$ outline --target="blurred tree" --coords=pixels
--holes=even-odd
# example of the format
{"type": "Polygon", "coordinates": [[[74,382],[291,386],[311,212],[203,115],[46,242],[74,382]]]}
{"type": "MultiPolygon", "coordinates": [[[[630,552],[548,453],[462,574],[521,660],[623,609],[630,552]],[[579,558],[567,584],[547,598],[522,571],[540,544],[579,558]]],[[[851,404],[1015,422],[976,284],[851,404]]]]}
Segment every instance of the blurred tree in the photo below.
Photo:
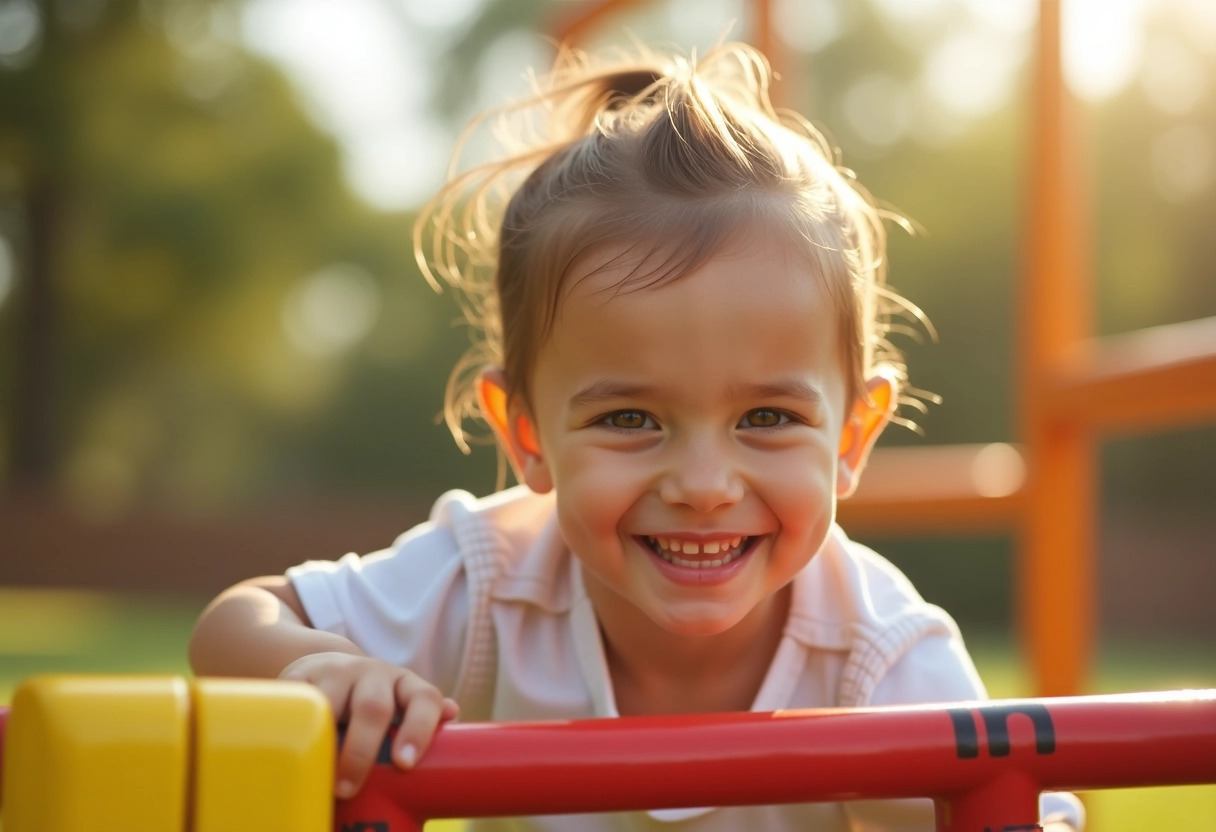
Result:
{"type": "MultiPolygon", "coordinates": [[[[0,309],[0,324],[13,332],[0,348],[9,481],[25,485],[59,482],[104,509],[140,496],[228,502],[266,491],[270,483],[310,480],[308,459],[341,456],[325,450],[296,454],[353,379],[341,371],[358,356],[366,378],[379,365],[398,371],[434,333],[433,319],[455,313],[432,297],[415,271],[409,239],[410,217],[377,214],[349,195],[334,142],[309,123],[280,72],[244,53],[233,33],[236,2],[35,2],[17,0],[30,34],[19,50],[11,46],[0,69],[0,233],[12,241],[17,267],[11,297],[0,309]]],[[[413,421],[431,425],[445,361],[395,379],[406,389],[425,375],[433,392],[425,406],[410,405],[413,421]]]]}
{"type": "MultiPolygon", "coordinates": [[[[437,112],[451,119],[463,119],[469,115],[465,106],[470,97],[470,92],[477,89],[487,54],[492,54],[492,47],[506,38],[519,33],[542,37],[549,33],[545,28],[555,19],[553,15],[555,7],[572,4],[545,0],[487,0],[472,22],[455,35],[441,59],[441,71],[431,99],[437,112]]],[[[510,72],[521,76],[526,67],[514,67],[510,72]]],[[[542,72],[546,67],[537,67],[542,72]]]]}

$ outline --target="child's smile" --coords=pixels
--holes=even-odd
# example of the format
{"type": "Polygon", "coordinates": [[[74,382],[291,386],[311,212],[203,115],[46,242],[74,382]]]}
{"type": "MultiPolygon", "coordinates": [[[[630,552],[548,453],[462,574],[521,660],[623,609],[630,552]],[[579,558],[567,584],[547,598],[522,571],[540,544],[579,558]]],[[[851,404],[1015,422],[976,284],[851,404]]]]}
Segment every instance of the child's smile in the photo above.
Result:
{"type": "Polygon", "coordinates": [[[713,635],[762,617],[776,595],[822,547],[834,516],[841,434],[849,408],[834,306],[823,283],[806,262],[770,240],[757,238],[730,245],[694,272],[654,287],[618,289],[631,265],[588,263],[588,274],[572,274],[551,335],[541,347],[530,385],[538,454],[517,448],[521,472],[535,491],[555,490],[563,537],[584,567],[585,581],[604,627],[619,619],[639,633],[655,627],[671,635],[713,635]]]}
{"type": "Polygon", "coordinates": [[[672,580],[679,583],[707,584],[726,581],[739,570],[756,537],[744,535],[711,538],[702,540],[680,536],[656,536],[643,537],[646,544],[662,562],[657,567],[672,580]]]}

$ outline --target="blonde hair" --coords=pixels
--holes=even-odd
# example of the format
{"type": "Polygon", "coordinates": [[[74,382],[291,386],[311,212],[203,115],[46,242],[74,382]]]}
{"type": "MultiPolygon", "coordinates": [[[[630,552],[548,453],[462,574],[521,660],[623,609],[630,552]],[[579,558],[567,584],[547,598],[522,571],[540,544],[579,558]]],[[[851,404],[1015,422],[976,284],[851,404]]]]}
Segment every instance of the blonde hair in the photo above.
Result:
{"type": "Polygon", "coordinates": [[[536,82],[532,97],[486,114],[470,126],[454,154],[447,184],[423,209],[415,227],[415,249],[423,273],[437,290],[444,282],[455,289],[475,340],[449,378],[444,414],[458,444],[467,451],[464,419],[478,415],[476,377],[487,364],[503,368],[509,395],[529,398],[529,372],[553,326],[570,273],[591,255],[618,252],[611,263],[632,266],[614,291],[633,291],[685,276],[743,235],[773,228],[786,237],[825,285],[836,309],[849,396],[865,395],[865,378],[880,364],[901,384],[906,378],[903,356],[887,339],[893,317],[921,312],[886,287],[884,218],[900,219],[877,208],[849,171],[838,166],[829,143],[804,117],[773,108],[768,91],[772,75],[766,59],[751,46],[726,42],[698,60],[635,46],[630,53],[593,59],[577,51],[562,49],[552,73],[536,82]],[[471,133],[489,120],[503,152],[499,159],[459,172],[460,149],[471,133]]]}

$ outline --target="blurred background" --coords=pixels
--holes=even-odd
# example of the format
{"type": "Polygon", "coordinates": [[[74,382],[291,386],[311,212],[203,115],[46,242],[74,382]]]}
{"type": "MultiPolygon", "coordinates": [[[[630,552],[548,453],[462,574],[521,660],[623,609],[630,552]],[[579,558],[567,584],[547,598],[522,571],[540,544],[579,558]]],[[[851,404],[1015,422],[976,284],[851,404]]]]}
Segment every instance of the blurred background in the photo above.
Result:
{"type": "MultiPolygon", "coordinates": [[[[428,289],[413,260],[410,231],[416,208],[440,185],[454,139],[472,114],[526,91],[525,70],[550,64],[553,32],[585,3],[552,0],[0,0],[0,703],[23,676],[46,670],[185,671],[184,641],[202,604],[229,583],[307,560],[384,547],[449,487],[485,494],[495,487],[495,452],[460,453],[439,417],[447,374],[468,342],[454,303],[428,289]]],[[[1017,441],[1015,293],[1022,257],[1035,0],[785,0],[772,6],[785,59],[779,95],[825,131],[873,195],[915,222],[916,236],[892,229],[891,283],[928,313],[940,337],[904,340],[914,385],[943,397],[915,419],[923,435],[893,427],[882,440],[888,446],[1017,441]]],[[[1083,106],[1085,200],[1096,298],[1095,329],[1100,336],[1216,315],[1216,4],[1208,0],[1078,0],[1063,3],[1065,78],[1083,106]]],[[[1098,585],[1099,650],[1089,690],[1216,687],[1216,428],[1200,426],[1102,442],[1098,585]]],[[[898,562],[927,597],[957,616],[995,695],[1028,694],[1025,666],[1012,635],[1014,541],[1006,534],[899,539],[860,529],[855,535],[898,562]]],[[[705,50],[722,35],[751,40],[754,9],[744,0],[657,0],[630,4],[587,35],[586,45],[619,43],[625,35],[705,50]]],[[[1216,829],[1216,788],[1107,793],[1094,808],[1102,829],[1216,829]],[[1129,811],[1144,811],[1152,823],[1125,820],[1129,811]]]]}

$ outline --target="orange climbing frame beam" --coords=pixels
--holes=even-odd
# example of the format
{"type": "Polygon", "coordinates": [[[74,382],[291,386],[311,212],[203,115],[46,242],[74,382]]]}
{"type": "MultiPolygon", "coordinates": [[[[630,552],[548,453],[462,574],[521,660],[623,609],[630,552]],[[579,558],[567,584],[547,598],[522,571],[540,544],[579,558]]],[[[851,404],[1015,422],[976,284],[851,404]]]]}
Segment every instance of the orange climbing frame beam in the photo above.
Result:
{"type": "Polygon", "coordinates": [[[1048,418],[1075,421],[1090,430],[1106,434],[1134,433],[1150,429],[1176,428],[1216,422],[1216,318],[1207,318],[1080,342],[1044,376],[1045,404],[1048,418]]]}
{"type": "Polygon", "coordinates": [[[1040,694],[1057,695],[1084,689],[1092,654],[1095,586],[1093,558],[1097,520],[1096,464],[1093,437],[1080,423],[1051,409],[1051,389],[1044,383],[1062,358],[1091,335],[1093,303],[1084,212],[1076,102],[1066,88],[1062,75],[1060,0],[1041,0],[1033,83],[1034,98],[1028,166],[1029,188],[1026,205],[1023,272],[1020,287],[1018,396],[1022,437],[1027,455],[1027,485],[1019,532],[1021,546],[1017,563],[1018,622],[1040,694]]]}

